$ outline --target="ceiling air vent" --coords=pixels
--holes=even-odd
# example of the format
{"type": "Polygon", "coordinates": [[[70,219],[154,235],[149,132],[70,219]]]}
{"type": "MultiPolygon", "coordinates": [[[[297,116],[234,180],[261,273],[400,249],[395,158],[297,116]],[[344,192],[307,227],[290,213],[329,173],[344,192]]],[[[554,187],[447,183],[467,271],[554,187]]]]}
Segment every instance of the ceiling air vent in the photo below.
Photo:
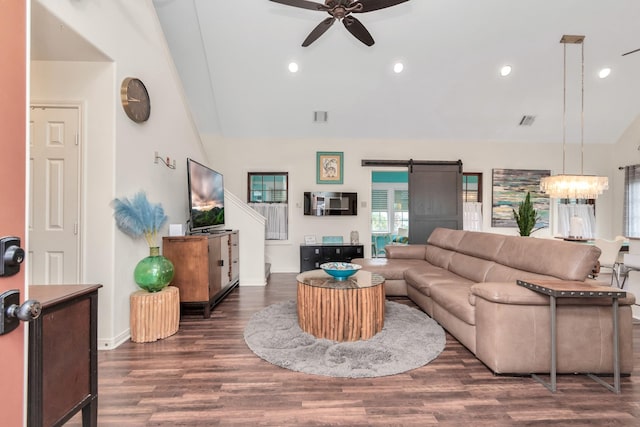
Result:
{"type": "Polygon", "coordinates": [[[328,120],[328,112],[326,111],[314,111],[313,115],[313,119],[314,123],[326,123],[328,120]]]}
{"type": "Polygon", "coordinates": [[[531,115],[523,115],[519,123],[519,126],[532,126],[532,125],[535,120],[535,116],[531,115]]]}

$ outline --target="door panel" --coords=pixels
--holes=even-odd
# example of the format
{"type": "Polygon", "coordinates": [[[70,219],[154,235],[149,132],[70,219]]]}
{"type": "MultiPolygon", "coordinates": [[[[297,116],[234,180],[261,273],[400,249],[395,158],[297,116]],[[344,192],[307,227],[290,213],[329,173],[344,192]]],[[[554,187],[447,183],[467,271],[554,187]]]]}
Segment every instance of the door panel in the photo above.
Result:
{"type": "Polygon", "coordinates": [[[30,121],[30,149],[31,179],[29,221],[30,265],[28,283],[41,284],[79,283],[79,165],[80,161],[78,140],[79,130],[79,109],[74,107],[50,107],[32,106],[30,121]]]}
{"type": "MultiPolygon", "coordinates": [[[[2,183],[2,209],[0,209],[0,236],[18,236],[25,245],[25,185],[27,112],[27,82],[26,34],[27,5],[26,0],[3,1],[0,15],[0,103],[0,127],[2,134],[0,141],[0,183],[2,183]]],[[[25,391],[25,327],[22,323],[17,329],[7,335],[0,335],[0,360],[2,360],[3,374],[0,384],[0,424],[8,426],[21,426],[25,418],[23,413],[25,391]]],[[[0,292],[18,288],[21,292],[21,302],[25,300],[25,279],[24,263],[21,272],[13,276],[0,278],[0,292]]]]}
{"type": "Polygon", "coordinates": [[[409,170],[409,242],[424,244],[434,229],[438,227],[443,227],[457,229],[462,229],[463,225],[462,194],[462,169],[461,164],[430,164],[425,165],[413,165],[409,170]]]}

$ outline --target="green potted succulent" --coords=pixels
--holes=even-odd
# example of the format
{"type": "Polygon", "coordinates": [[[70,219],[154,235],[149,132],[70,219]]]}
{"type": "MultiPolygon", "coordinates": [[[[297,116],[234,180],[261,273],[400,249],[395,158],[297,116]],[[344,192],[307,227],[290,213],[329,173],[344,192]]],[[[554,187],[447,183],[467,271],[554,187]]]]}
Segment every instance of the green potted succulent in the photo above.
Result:
{"type": "Polygon", "coordinates": [[[527,192],[525,199],[519,205],[518,211],[512,209],[514,217],[519,229],[520,236],[530,236],[534,229],[536,222],[540,219],[531,201],[530,192],[527,192]]]}
{"type": "Polygon", "coordinates": [[[134,279],[141,288],[150,292],[160,291],[170,283],[174,276],[174,267],[170,260],[160,254],[157,239],[159,230],[167,219],[161,204],[152,204],[148,201],[145,192],[139,192],[131,199],[123,198],[113,200],[114,215],[118,228],[126,234],[134,238],[144,237],[150,249],[150,256],[143,259],[136,265],[134,272],[134,279]]]}

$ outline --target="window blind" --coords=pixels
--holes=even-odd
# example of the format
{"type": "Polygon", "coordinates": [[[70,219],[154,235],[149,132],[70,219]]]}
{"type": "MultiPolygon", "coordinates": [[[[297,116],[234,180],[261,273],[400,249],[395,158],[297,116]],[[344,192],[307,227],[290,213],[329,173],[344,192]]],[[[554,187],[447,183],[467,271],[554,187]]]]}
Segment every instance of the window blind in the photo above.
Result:
{"type": "Polygon", "coordinates": [[[371,207],[372,211],[388,211],[388,190],[380,190],[372,189],[372,196],[371,207]]]}

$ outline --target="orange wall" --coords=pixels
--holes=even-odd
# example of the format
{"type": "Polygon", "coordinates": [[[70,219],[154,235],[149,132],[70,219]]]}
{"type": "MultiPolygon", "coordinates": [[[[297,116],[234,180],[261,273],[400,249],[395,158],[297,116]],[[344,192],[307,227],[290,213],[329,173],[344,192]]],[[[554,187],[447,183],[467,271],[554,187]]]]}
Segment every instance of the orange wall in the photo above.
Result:
{"type": "MultiPolygon", "coordinates": [[[[11,235],[20,237],[24,246],[25,232],[25,197],[26,113],[27,103],[26,90],[26,16],[27,0],[0,0],[0,198],[0,237],[11,235]]],[[[6,335],[0,336],[0,359],[3,365],[3,377],[0,383],[0,413],[2,413],[2,426],[23,426],[24,368],[24,326],[21,325],[18,330],[6,335]]],[[[24,301],[24,267],[20,274],[7,278],[0,278],[0,293],[10,289],[20,289],[24,301]]]]}

